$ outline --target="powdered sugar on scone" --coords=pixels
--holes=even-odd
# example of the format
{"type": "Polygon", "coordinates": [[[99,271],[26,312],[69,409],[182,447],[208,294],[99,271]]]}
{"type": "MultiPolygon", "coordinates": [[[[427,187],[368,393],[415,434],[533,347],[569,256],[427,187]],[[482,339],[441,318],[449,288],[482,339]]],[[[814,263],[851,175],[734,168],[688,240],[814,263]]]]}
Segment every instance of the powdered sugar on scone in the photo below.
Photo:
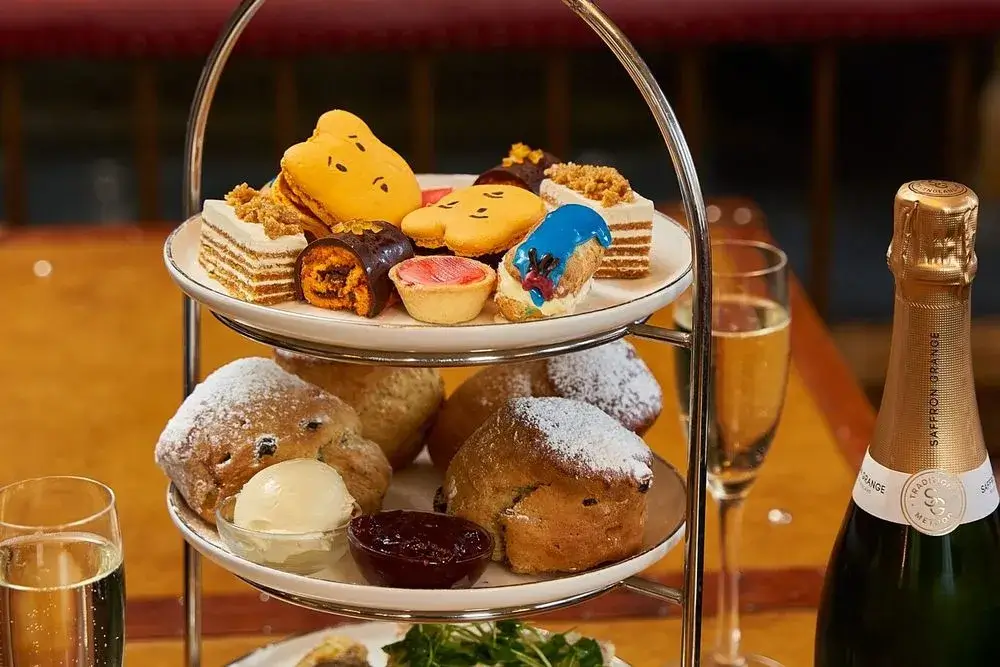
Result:
{"type": "MultiPolygon", "coordinates": [[[[205,455],[196,445],[211,447],[252,438],[260,432],[262,423],[279,422],[282,414],[291,414],[304,406],[296,404],[299,396],[305,401],[320,391],[295,376],[286,372],[271,359],[252,357],[234,361],[216,370],[197,386],[166,425],[156,445],[155,458],[157,463],[170,469],[175,483],[190,494],[188,501],[195,504],[203,500],[213,486],[201,473],[205,466],[193,464],[193,459],[205,455]]],[[[328,417],[321,414],[311,418],[320,423],[328,421],[328,417]]],[[[218,466],[223,466],[228,462],[220,461],[218,466]]]]}
{"type": "Polygon", "coordinates": [[[602,410],[590,404],[564,398],[513,398],[508,405],[513,414],[530,427],[535,428],[544,435],[544,444],[559,458],[592,472],[621,475],[640,481],[650,479],[652,454],[644,441],[602,410]]]}
{"type": "MultiPolygon", "coordinates": [[[[296,376],[285,371],[272,360],[258,357],[250,357],[236,360],[218,369],[207,377],[185,400],[179,410],[168,422],[159,439],[157,447],[157,459],[165,451],[183,446],[186,439],[195,428],[214,422],[224,422],[248,428],[259,422],[261,408],[267,409],[268,399],[285,396],[288,391],[295,389],[311,389],[309,385],[296,376]],[[247,412],[247,408],[253,408],[253,415],[247,412]]],[[[276,412],[293,408],[285,403],[270,403],[276,412]]]]}
{"type": "Polygon", "coordinates": [[[651,414],[658,414],[662,406],[662,392],[658,383],[632,346],[624,340],[611,343],[580,352],[552,357],[548,363],[548,376],[554,388],[562,397],[588,402],[624,424],[641,423],[651,414]]]}

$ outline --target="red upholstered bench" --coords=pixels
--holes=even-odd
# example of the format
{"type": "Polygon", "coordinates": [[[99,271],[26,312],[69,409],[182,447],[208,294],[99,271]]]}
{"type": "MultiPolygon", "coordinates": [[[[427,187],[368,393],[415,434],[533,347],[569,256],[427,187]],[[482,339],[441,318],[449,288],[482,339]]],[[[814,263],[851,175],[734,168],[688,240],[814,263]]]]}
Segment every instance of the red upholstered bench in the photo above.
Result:
{"type": "MultiPolygon", "coordinates": [[[[310,50],[465,48],[584,46],[597,44],[579,20],[557,0],[270,0],[247,32],[245,48],[264,53],[299,53],[310,50]]],[[[990,0],[603,0],[600,4],[637,43],[703,43],[736,41],[817,40],[836,38],[932,37],[991,33],[1000,25],[1000,3],[990,0]]],[[[0,59],[66,55],[147,56],[165,57],[206,54],[236,2],[227,0],[0,0],[0,59]]]]}

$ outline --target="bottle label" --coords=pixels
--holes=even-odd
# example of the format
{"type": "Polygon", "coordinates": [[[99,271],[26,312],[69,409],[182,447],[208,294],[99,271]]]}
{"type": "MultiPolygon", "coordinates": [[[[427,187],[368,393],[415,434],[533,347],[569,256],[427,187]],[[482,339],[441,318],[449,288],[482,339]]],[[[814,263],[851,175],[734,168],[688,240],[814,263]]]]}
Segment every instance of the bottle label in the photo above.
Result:
{"type": "Polygon", "coordinates": [[[959,474],[937,469],[926,470],[913,474],[902,473],[880,465],[867,451],[853,491],[853,501],[864,511],[883,520],[910,526],[926,535],[939,536],[947,534],[963,524],[975,522],[989,515],[1000,506],[1000,497],[991,465],[988,457],[977,469],[959,474]]]}

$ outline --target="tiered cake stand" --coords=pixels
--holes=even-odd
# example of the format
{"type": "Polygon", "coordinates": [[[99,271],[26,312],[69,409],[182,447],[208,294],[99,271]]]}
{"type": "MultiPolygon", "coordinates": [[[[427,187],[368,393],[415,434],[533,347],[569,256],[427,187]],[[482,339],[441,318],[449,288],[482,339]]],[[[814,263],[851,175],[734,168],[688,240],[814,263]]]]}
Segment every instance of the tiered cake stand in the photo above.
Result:
{"type": "MultiPolygon", "coordinates": [[[[345,344],[344,332],[305,336],[294,327],[273,326],[258,318],[242,318],[238,308],[211,298],[178,278],[170,245],[183,228],[198,217],[202,202],[202,150],[208,113],[218,81],[235,43],[264,0],[243,0],[227,23],[204,68],[192,106],[186,141],[185,181],[187,223],[170,237],[165,253],[168,266],[184,290],[184,393],[191,394],[200,378],[200,307],[205,304],[222,323],[244,336],[273,346],[333,360],[359,363],[439,367],[493,364],[539,358],[582,350],[632,335],[691,349],[689,448],[684,521],[624,569],[603,568],[593,576],[568,577],[568,585],[522,588],[533,592],[525,598],[516,587],[469,589],[466,603],[462,591],[450,591],[433,605],[376,604],[363,595],[349,599],[284,585],[282,577],[262,578],[256,570],[237,567],[194,532],[182,528],[186,540],[184,558],[185,666],[201,666],[201,558],[204,553],[270,596],[297,605],[356,619],[419,621],[479,621],[526,616],[583,602],[619,587],[682,606],[682,666],[698,667],[701,632],[706,471],[707,406],[711,334],[704,321],[711,310],[711,259],[705,208],[693,161],[676,118],[651,71],[619,28],[590,0],[563,0],[604,42],[622,64],[645,99],[669,151],[680,186],[691,235],[677,228],[688,263],[668,286],[647,298],[590,313],[530,323],[494,325],[512,333],[492,338],[498,342],[485,347],[472,343],[456,345],[455,341],[472,340],[461,328],[438,331],[441,344],[435,343],[434,327],[424,327],[419,345],[405,332],[390,336],[380,335],[377,344],[345,344]],[[684,587],[676,589],[640,578],[637,573],[679,541],[682,532],[685,540],[684,587]],[[691,334],[645,324],[645,320],[677,295],[694,279],[693,328],[691,334]]],[[[355,330],[345,339],[364,340],[366,336],[355,330]]],[[[171,514],[178,522],[175,505],[171,514]]]]}

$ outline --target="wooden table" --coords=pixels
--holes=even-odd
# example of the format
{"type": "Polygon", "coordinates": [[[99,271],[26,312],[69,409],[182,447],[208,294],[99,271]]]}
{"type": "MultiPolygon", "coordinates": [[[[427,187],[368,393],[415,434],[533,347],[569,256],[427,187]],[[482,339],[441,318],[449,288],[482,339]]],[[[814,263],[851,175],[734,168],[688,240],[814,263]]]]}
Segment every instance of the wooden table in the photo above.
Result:
{"type": "MultiPolygon", "coordinates": [[[[166,517],[163,496],[167,482],[153,463],[152,450],[159,433],[181,400],[181,298],[161,265],[165,229],[42,229],[0,234],[0,368],[4,369],[0,392],[0,483],[43,474],[80,474],[100,479],[116,489],[126,543],[128,588],[128,663],[151,667],[180,665],[181,540],[166,517]]],[[[793,364],[784,414],[768,462],[747,504],[743,553],[746,644],[794,667],[811,666],[814,613],[826,560],[872,427],[873,413],[797,282],[792,291],[793,364]],[[767,516],[772,508],[789,512],[791,523],[772,523],[767,516]]],[[[333,618],[266,600],[225,572],[205,564],[205,667],[220,665],[271,639],[336,622],[333,618]]],[[[677,610],[622,591],[543,619],[548,627],[574,627],[616,643],[622,656],[636,666],[658,665],[677,655],[679,630],[677,610]]],[[[680,466],[685,460],[672,381],[672,352],[665,346],[640,340],[635,342],[666,391],[665,414],[646,437],[652,448],[680,466]]],[[[232,359],[270,351],[235,335],[206,315],[203,326],[203,366],[206,372],[232,359]]],[[[759,212],[750,202],[726,199],[709,207],[715,233],[744,236],[767,235],[759,212]]],[[[673,583],[680,582],[680,548],[648,571],[648,576],[673,583]]],[[[709,511],[707,567],[714,572],[718,564],[715,512],[709,511]]],[[[472,371],[455,368],[444,372],[450,390],[472,371]]],[[[714,576],[708,578],[706,593],[707,614],[715,611],[714,576]]],[[[669,326],[669,312],[660,312],[651,322],[669,326]]],[[[712,640],[712,622],[707,623],[706,640],[712,640]]]]}

